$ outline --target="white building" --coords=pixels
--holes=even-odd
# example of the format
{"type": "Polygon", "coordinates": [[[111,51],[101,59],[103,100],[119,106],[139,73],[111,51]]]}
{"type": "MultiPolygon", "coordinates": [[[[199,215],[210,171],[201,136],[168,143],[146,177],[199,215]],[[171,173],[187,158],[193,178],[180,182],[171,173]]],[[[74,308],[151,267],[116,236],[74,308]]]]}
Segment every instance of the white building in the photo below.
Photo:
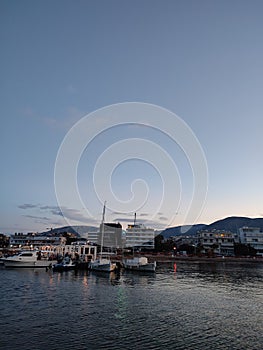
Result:
{"type": "Polygon", "coordinates": [[[216,254],[227,256],[233,256],[234,254],[234,248],[235,236],[236,235],[231,232],[224,231],[220,230],[203,230],[198,232],[198,244],[202,246],[203,248],[204,253],[214,252],[216,254]]]}
{"type": "Polygon", "coordinates": [[[100,232],[98,231],[91,231],[93,232],[88,232],[87,237],[86,237],[88,241],[94,244],[99,244],[99,238],[100,232]]]}
{"type": "Polygon", "coordinates": [[[41,236],[36,233],[30,233],[26,234],[20,233],[16,233],[12,235],[11,234],[9,245],[10,243],[10,247],[16,248],[27,247],[34,248],[39,247],[43,247],[56,246],[67,243],[66,242],[66,238],[65,237],[55,236],[41,236]]]}
{"type": "Polygon", "coordinates": [[[151,228],[148,228],[142,224],[135,224],[133,225],[128,225],[127,229],[126,230],[126,243],[125,245],[127,248],[132,247],[140,249],[144,248],[149,249],[154,249],[155,245],[154,242],[155,234],[155,230],[151,228]]]}
{"type": "Polygon", "coordinates": [[[260,231],[260,228],[254,227],[243,227],[239,229],[239,231],[240,243],[244,244],[249,245],[255,249],[257,250],[257,255],[263,256],[263,232],[260,231]]]}
{"type": "Polygon", "coordinates": [[[77,242],[70,245],[62,245],[58,247],[57,248],[56,252],[60,255],[64,256],[66,255],[70,255],[73,259],[76,258],[77,254],[81,262],[82,261],[86,261],[86,262],[97,258],[97,248],[98,247],[87,244],[79,243],[77,242]]]}

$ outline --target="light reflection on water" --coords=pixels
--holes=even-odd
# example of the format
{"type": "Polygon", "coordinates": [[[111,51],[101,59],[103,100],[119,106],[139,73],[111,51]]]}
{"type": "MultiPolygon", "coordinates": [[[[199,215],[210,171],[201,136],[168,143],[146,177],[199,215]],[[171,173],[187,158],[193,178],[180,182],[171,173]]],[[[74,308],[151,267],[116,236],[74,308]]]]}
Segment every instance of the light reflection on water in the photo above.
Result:
{"type": "Polygon", "coordinates": [[[94,349],[204,349],[261,349],[263,341],[262,334],[263,323],[262,308],[262,300],[263,264],[215,263],[206,264],[201,262],[191,263],[177,262],[175,267],[172,263],[159,265],[155,274],[147,273],[124,272],[107,274],[83,271],[58,273],[27,269],[15,270],[1,269],[1,312],[0,323],[1,329],[0,350],[11,349],[27,350],[40,349],[94,349]]]}

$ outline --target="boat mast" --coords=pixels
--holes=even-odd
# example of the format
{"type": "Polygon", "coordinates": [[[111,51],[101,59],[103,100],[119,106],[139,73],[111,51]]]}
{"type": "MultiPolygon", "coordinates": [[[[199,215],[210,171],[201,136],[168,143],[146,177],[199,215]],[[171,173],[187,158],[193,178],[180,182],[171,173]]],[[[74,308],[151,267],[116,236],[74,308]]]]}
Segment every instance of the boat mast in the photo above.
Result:
{"type": "MultiPolygon", "coordinates": [[[[135,230],[136,220],[136,213],[135,211],[134,218],[134,226],[133,226],[135,230]]],[[[132,248],[133,248],[133,258],[134,256],[134,244],[132,248]]]]}
{"type": "Polygon", "coordinates": [[[101,245],[100,256],[100,260],[102,257],[103,246],[104,236],[104,224],[105,216],[106,200],[104,203],[102,216],[101,229],[101,245]]]}

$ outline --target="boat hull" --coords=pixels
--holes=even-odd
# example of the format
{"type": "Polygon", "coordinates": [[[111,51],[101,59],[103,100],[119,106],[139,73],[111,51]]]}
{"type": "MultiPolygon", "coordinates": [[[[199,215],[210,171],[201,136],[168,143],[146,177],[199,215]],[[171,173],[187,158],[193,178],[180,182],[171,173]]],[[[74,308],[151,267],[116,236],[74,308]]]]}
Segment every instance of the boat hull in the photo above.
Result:
{"type": "Polygon", "coordinates": [[[56,264],[52,266],[53,270],[53,271],[60,272],[72,270],[76,269],[76,265],[75,264],[73,265],[68,266],[70,265],[56,264]]]}
{"type": "Polygon", "coordinates": [[[131,259],[124,259],[122,263],[124,268],[129,270],[142,271],[154,272],[156,269],[156,261],[149,263],[147,257],[135,257],[131,259]]]}
{"type": "Polygon", "coordinates": [[[155,272],[156,268],[156,264],[154,263],[149,263],[144,265],[140,265],[130,264],[123,263],[123,267],[128,270],[140,271],[149,272],[155,272]]]}
{"type": "Polygon", "coordinates": [[[20,261],[8,259],[3,259],[2,261],[5,267],[8,268],[51,268],[53,264],[55,261],[51,262],[53,261],[20,261]]]}
{"type": "Polygon", "coordinates": [[[93,270],[98,271],[111,272],[115,270],[116,270],[116,264],[111,262],[106,262],[104,263],[99,261],[95,261],[90,263],[90,269],[93,270]]]}

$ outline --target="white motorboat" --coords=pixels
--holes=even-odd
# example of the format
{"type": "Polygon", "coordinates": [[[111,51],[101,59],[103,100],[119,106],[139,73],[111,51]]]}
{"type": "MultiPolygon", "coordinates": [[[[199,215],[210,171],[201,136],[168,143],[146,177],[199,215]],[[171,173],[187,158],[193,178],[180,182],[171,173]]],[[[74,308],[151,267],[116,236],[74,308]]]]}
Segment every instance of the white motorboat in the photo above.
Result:
{"type": "Polygon", "coordinates": [[[156,269],[156,261],[149,263],[147,257],[134,257],[131,259],[123,259],[122,263],[124,268],[130,270],[143,271],[154,272],[156,269]]]}
{"type": "Polygon", "coordinates": [[[28,251],[23,251],[16,255],[10,256],[5,258],[1,258],[1,260],[4,264],[4,266],[8,268],[12,267],[17,268],[51,268],[53,264],[57,262],[56,260],[49,260],[48,256],[43,256],[41,251],[37,250],[26,250],[28,251]]]}

